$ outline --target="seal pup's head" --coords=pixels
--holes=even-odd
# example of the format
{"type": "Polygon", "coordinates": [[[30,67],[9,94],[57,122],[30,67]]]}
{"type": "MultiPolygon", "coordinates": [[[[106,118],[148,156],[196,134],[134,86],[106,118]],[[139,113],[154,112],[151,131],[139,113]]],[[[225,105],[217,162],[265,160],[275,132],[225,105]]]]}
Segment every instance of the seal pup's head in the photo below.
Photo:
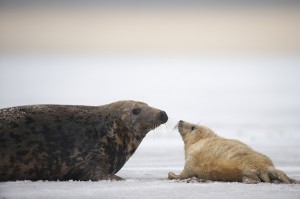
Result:
{"type": "Polygon", "coordinates": [[[178,130],[182,138],[185,143],[190,142],[194,143],[195,142],[200,141],[198,140],[203,139],[211,137],[215,137],[216,135],[212,130],[204,126],[200,125],[198,125],[184,121],[180,120],[177,125],[178,130]]]}

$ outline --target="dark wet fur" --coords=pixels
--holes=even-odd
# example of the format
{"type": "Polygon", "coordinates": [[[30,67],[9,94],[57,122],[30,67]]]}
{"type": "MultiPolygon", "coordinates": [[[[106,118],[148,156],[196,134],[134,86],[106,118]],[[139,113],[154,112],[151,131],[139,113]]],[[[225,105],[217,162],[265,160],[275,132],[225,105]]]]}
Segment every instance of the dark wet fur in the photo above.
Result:
{"type": "Polygon", "coordinates": [[[30,106],[16,107],[0,110],[0,181],[25,180],[83,180],[122,179],[114,174],[120,170],[128,159],[135,151],[138,145],[148,131],[143,132],[137,136],[125,126],[120,118],[119,113],[115,111],[116,107],[98,106],[100,107],[82,106],[42,105],[38,106],[30,106]],[[133,141],[138,144],[133,145],[133,141]]]}

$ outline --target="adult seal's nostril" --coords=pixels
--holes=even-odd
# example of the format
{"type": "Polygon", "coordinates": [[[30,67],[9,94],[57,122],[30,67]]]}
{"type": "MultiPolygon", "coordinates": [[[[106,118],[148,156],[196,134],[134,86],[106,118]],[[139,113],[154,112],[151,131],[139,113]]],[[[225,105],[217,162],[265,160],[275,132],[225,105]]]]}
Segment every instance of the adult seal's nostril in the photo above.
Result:
{"type": "Polygon", "coordinates": [[[168,117],[165,111],[160,111],[160,118],[162,119],[163,123],[167,122],[168,118],[168,117]]]}

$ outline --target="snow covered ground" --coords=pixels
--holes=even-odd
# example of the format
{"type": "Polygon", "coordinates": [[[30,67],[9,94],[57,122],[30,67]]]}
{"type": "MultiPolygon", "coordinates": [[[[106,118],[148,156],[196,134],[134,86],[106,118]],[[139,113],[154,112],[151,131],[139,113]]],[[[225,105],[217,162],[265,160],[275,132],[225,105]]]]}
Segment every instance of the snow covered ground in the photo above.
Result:
{"type": "Polygon", "coordinates": [[[300,198],[300,185],[260,184],[222,183],[218,182],[206,183],[189,183],[166,180],[169,170],[179,174],[184,165],[183,144],[177,131],[172,131],[172,127],[181,119],[209,126],[222,136],[242,140],[255,149],[269,156],[273,161],[276,167],[286,172],[290,177],[300,180],[300,82],[299,74],[300,67],[300,60],[298,56],[284,57],[218,57],[192,57],[182,58],[138,57],[58,56],[13,56],[1,55],[0,60],[0,108],[28,104],[74,104],[97,105],[123,99],[133,99],[146,102],[150,105],[165,110],[170,118],[168,124],[148,134],[136,152],[118,173],[126,181],[116,182],[103,181],[99,182],[46,182],[40,181],[36,182],[26,181],[0,183],[0,199],[11,199],[26,198],[30,199],[51,198],[111,198],[115,199],[122,198],[262,198],[300,198]]]}

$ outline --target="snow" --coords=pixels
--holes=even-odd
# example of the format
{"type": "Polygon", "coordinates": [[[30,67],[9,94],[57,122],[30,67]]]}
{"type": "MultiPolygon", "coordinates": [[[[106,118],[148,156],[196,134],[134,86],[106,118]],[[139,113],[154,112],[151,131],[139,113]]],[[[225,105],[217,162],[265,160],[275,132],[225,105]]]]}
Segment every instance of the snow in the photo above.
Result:
{"type": "Polygon", "coordinates": [[[0,108],[30,104],[74,104],[97,105],[123,99],[132,99],[146,102],[150,105],[165,110],[170,118],[168,123],[148,134],[136,152],[120,171],[116,174],[126,180],[118,182],[114,181],[86,182],[70,181],[64,182],[30,181],[4,182],[0,183],[0,199],[80,198],[143,198],[147,199],[154,198],[252,198],[300,198],[300,185],[268,184],[252,184],[214,182],[192,183],[166,180],[169,171],[179,173],[184,166],[183,143],[177,131],[171,130],[177,121],[181,119],[206,125],[213,129],[220,135],[227,138],[238,139],[270,157],[277,168],[283,170],[292,178],[300,180],[300,83],[299,72],[300,61],[299,56],[275,57],[192,57],[166,58],[156,57],[72,56],[16,56],[0,55],[0,108]]]}
{"type": "Polygon", "coordinates": [[[5,191],[4,198],[109,198],[159,198],[224,198],[281,198],[285,197],[290,198],[299,198],[300,186],[274,185],[261,184],[257,185],[250,185],[235,183],[218,183],[220,182],[205,184],[192,184],[172,182],[164,180],[154,180],[150,181],[140,180],[130,181],[128,180],[124,182],[33,182],[23,182],[7,183],[6,189],[9,189],[11,186],[18,187],[10,191],[5,191]]]}

